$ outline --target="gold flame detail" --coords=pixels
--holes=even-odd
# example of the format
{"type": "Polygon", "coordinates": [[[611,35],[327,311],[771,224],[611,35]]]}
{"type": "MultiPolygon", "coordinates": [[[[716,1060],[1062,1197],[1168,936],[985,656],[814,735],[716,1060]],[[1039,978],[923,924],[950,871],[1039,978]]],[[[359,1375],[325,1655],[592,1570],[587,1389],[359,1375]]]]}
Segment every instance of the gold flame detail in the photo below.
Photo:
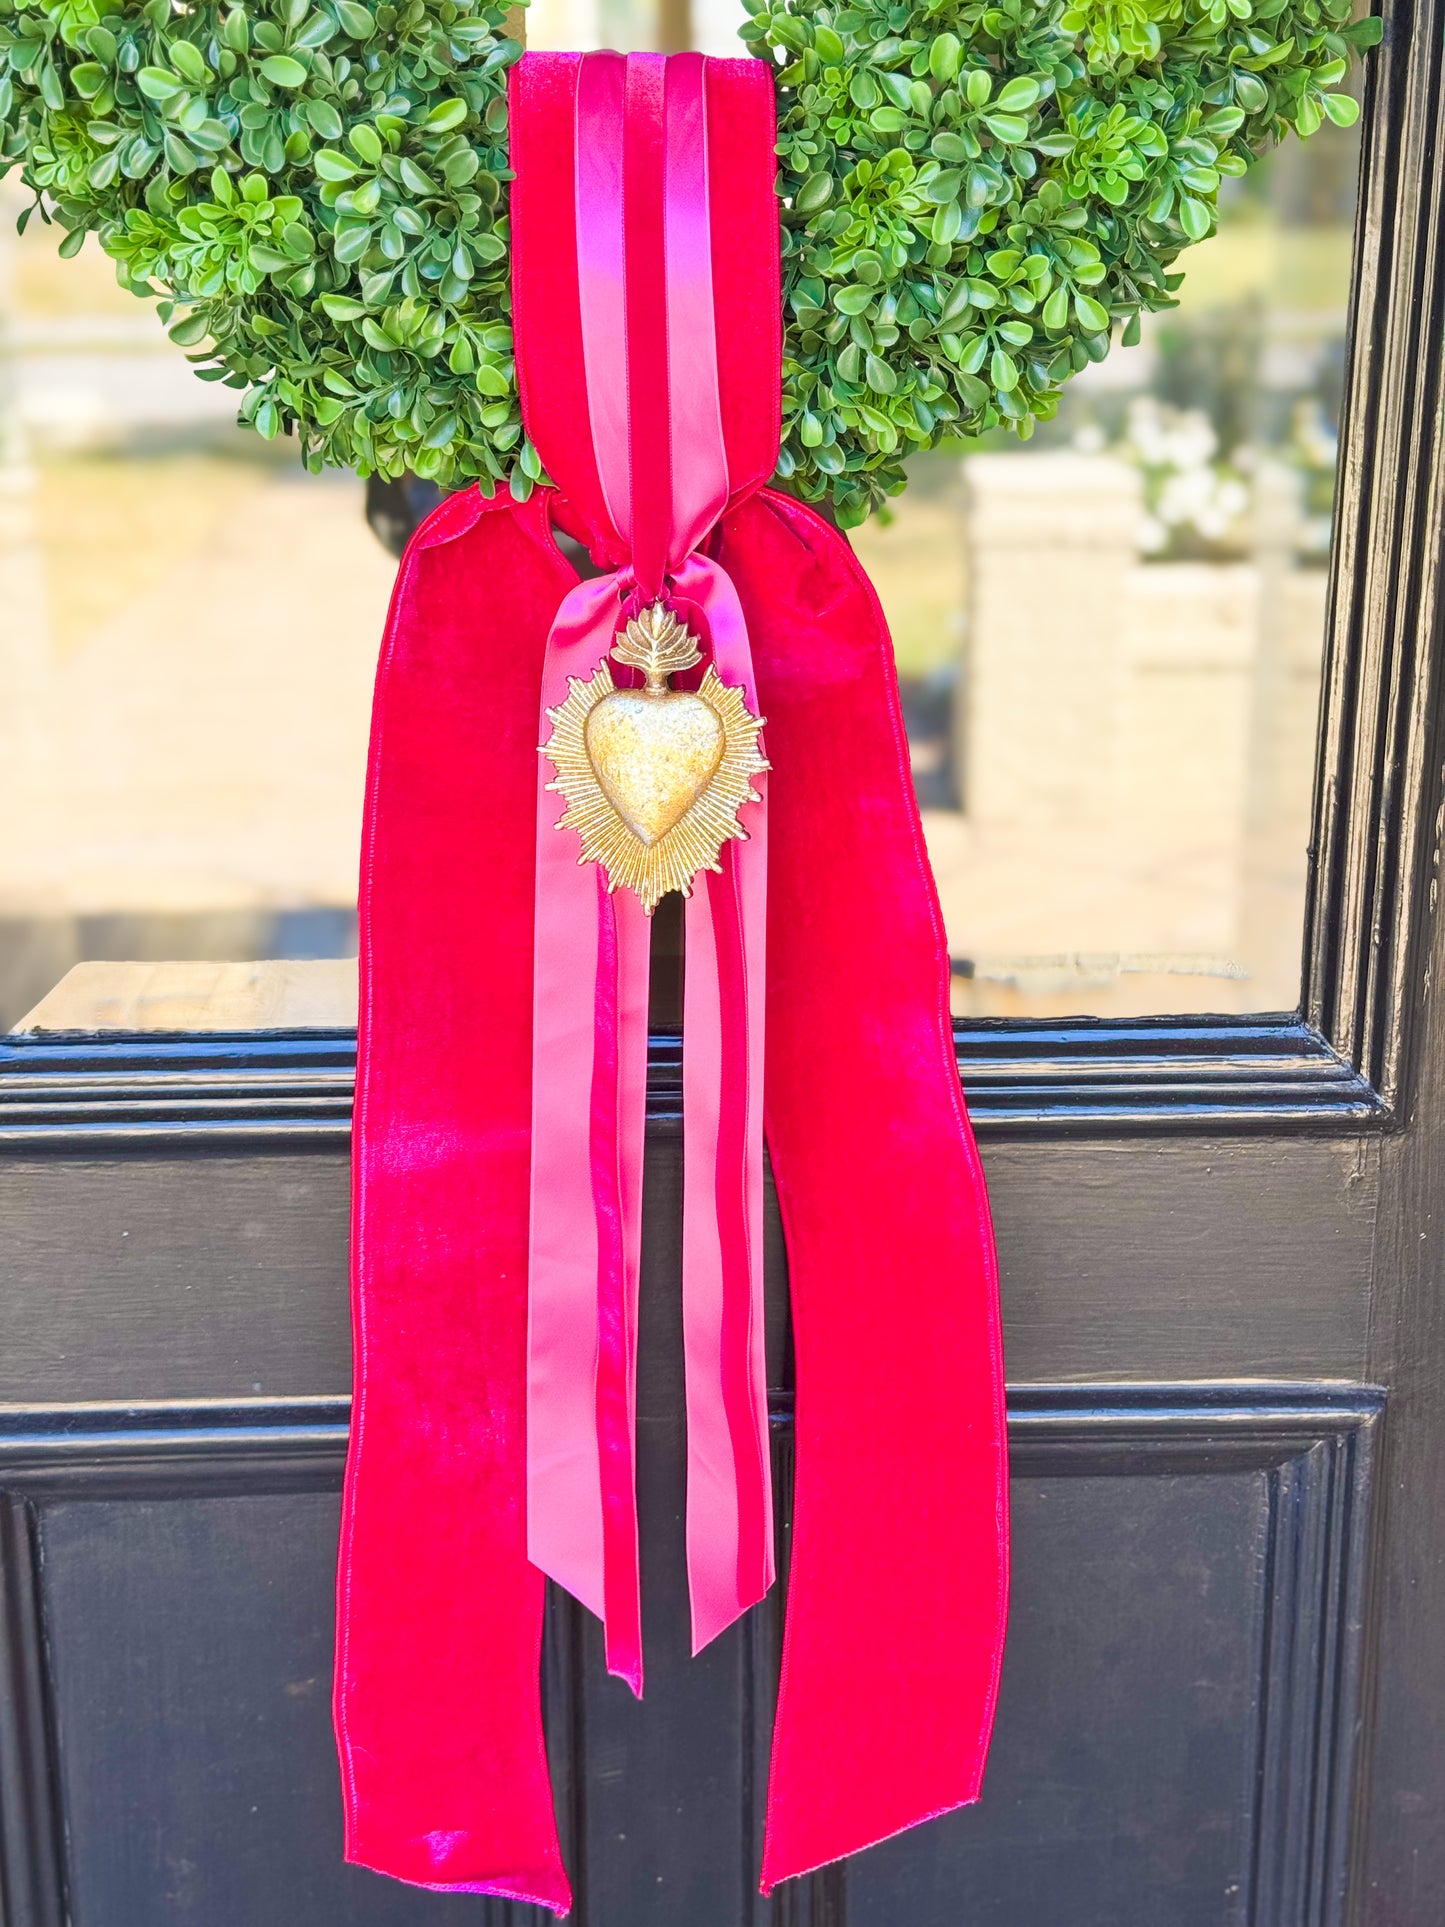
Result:
{"type": "Polygon", "coordinates": [[[589,679],[570,678],[567,700],[546,712],[554,730],[541,750],[555,768],[557,778],[545,787],[562,795],[568,805],[554,827],[580,833],[580,862],[600,863],[607,876],[609,892],[624,886],[634,891],[649,917],[662,896],[673,889],[690,896],[693,881],[702,870],[721,871],[720,852],[727,841],[748,837],[737,816],[742,804],[762,800],[752,786],[753,777],[771,767],[760,752],[759,738],[765,719],[751,714],[741,689],[724,683],[710,664],[696,692],[673,692],[665,678],[699,662],[702,656],[692,635],[661,602],[630,621],[610,653],[616,660],[642,670],[648,695],[664,703],[689,694],[707,704],[722,725],[723,752],[707,783],[676,822],[650,845],[635,834],[602,789],[587,747],[587,720],[592,711],[617,688],[605,658],[589,679]]]}

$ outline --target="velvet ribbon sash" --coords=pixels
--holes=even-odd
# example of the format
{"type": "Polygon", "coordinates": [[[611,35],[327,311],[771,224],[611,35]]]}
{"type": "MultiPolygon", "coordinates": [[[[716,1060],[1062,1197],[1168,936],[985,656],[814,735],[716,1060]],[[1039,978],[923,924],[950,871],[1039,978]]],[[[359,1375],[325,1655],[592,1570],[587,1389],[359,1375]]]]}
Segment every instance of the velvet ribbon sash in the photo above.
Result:
{"type": "Polygon", "coordinates": [[[633,602],[657,591],[678,605],[766,717],[767,805],[745,807],[745,863],[703,877],[688,906],[684,1318],[688,1343],[689,1569],[699,1644],[770,1578],[765,1477],[743,1490],[761,1363],[753,1327],[758,1098],[786,1232],[796,1361],[796,1471],[783,1669],[777,1704],[761,1886],[799,1874],[977,1797],[997,1692],[1006,1596],[1007,1506],[997,1279],[982,1173],[962,1103],[948,1012],[947,954],[908,766],[891,651],[879,604],[845,540],[803,505],[760,487],[776,458],[780,372],[771,82],[762,65],[691,57],[527,56],[513,72],[514,300],[527,429],[559,486],[522,503],[451,498],[419,530],[399,570],[377,680],[361,871],[361,1011],[353,1173],[354,1412],[340,1547],[335,1708],[350,1860],[439,1891],[490,1892],[566,1911],[570,1904],[547,1774],[539,1691],[543,1581],[538,1552],[607,1619],[609,1663],[640,1687],[630,1358],[645,1051],[646,924],[624,893],[599,892],[537,771],[549,673],[590,674],[633,602]],[[550,1510],[535,1428],[560,1416],[538,1388],[537,1281],[579,1280],[590,1402],[578,1424],[576,1358],[561,1361],[573,1407],[561,1507],[550,1510]],[[586,887],[586,951],[545,956],[547,871],[558,847],[586,887]],[[546,1251],[545,1219],[582,1170],[593,1209],[546,1251]],[[616,578],[577,584],[553,526],[583,538],[616,578]],[[623,210],[620,250],[590,218],[598,207],[623,210]],[[765,868],[765,940],[746,912],[765,868]],[[566,1103],[539,1087],[560,1062],[566,1103]]]}
{"type": "MultiPolygon", "coordinates": [[[[704,640],[714,669],[758,708],[747,629],[730,579],[699,547],[732,496],[763,481],[776,459],[777,346],[760,336],[742,380],[752,400],[743,434],[725,435],[716,329],[710,176],[729,167],[734,225],[776,314],[776,223],[766,76],[741,62],[735,77],[699,56],[599,56],[522,62],[512,100],[514,306],[523,415],[549,470],[581,518],[591,548],[618,565],[569,593],[553,622],[543,662],[541,742],[572,678],[588,678],[613,645],[620,621],[665,596],[704,640]],[[710,154],[709,68],[724,91],[720,117],[751,113],[751,139],[731,124],[717,165],[710,154]],[[581,416],[555,417],[560,367],[581,376],[581,416]]],[[[577,833],[556,827],[565,805],[547,787],[553,767],[538,760],[528,1412],[529,1557],[604,1620],[607,1666],[641,1693],[643,1673],[635,1462],[635,1373],[650,926],[631,890],[609,894],[600,869],[579,869],[577,833]]],[[[687,1411],[687,1554],[695,1652],[765,1594],[774,1576],[763,1329],[762,1070],[766,896],[766,775],[740,814],[746,838],[728,843],[686,902],[683,1320],[687,1411]]]]}

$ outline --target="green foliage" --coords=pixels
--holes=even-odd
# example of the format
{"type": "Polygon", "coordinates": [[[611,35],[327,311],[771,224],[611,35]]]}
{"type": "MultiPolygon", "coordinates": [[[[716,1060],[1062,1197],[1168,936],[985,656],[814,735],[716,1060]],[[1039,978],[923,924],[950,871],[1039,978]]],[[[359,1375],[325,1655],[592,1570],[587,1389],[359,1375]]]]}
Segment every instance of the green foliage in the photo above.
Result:
{"type": "Polygon", "coordinates": [[[17,163],[67,232],[61,252],[72,252],[93,229],[131,290],[162,297],[162,313],[201,374],[247,391],[240,412],[266,437],[295,428],[309,467],[331,462],[394,475],[410,469],[445,484],[513,475],[522,494],[541,469],[522,437],[512,356],[506,203],[506,70],[521,50],[499,32],[506,8],[483,0],[414,0],[367,6],[359,0],[251,0],[178,6],[159,0],[0,0],[0,172],[17,163]]]}
{"type": "Polygon", "coordinates": [[[1133,340],[1141,311],[1170,307],[1181,276],[1168,272],[1182,248],[1213,231],[1219,185],[1290,129],[1307,136],[1326,118],[1349,125],[1357,103],[1337,91],[1352,51],[1378,40],[1379,20],[1350,21],[1350,0],[874,0],[751,0],[744,38],[778,64],[785,318],[783,485],[810,499],[830,499],[845,526],[904,485],[903,458],[952,434],[976,435],[1003,425],[1023,436],[1054,413],[1062,383],[1107,352],[1115,326],[1133,340]]]}
{"type": "MultiPolygon", "coordinates": [[[[854,523],[903,483],[902,458],[947,436],[1050,416],[1063,380],[1106,352],[1113,327],[1170,304],[1178,250],[1211,231],[1219,182],[1285,131],[1354,118],[1354,102],[1336,92],[1351,49],[1373,43],[1378,22],[1348,23],[1349,0],[864,0],[846,6],[755,0],[745,36],[779,68],[786,322],[782,483],[854,523]]],[[[296,431],[307,462],[529,490],[542,473],[519,418],[509,318],[505,72],[520,50],[500,33],[505,7],[494,0],[0,0],[0,174],[17,165],[71,254],[93,230],[134,292],[153,296],[201,375],[246,391],[240,412],[265,436],[296,431]]]]}

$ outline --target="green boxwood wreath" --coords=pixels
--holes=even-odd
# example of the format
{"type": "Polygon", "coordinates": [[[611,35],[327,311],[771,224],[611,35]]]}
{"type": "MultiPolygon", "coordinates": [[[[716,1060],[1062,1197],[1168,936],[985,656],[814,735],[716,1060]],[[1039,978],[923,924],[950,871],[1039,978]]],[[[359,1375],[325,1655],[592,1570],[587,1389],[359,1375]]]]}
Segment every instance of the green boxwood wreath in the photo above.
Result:
{"type": "MultiPolygon", "coordinates": [[[[1354,120],[1357,104],[1339,91],[1351,53],[1378,39],[1378,20],[1350,20],[1350,0],[866,0],[844,6],[753,0],[744,38],[777,72],[784,241],[784,438],[778,480],[852,525],[903,484],[903,458],[948,436],[1048,418],[1064,381],[1172,300],[1178,252],[1213,229],[1218,186],[1284,133],[1354,120]]],[[[306,462],[529,492],[542,470],[518,418],[509,314],[505,73],[521,49],[501,33],[506,10],[485,0],[145,0],[0,0],[0,174],[17,166],[70,254],[94,231],[130,289],[153,298],[202,376],[245,390],[240,413],[266,437],[294,430],[306,462]]]]}

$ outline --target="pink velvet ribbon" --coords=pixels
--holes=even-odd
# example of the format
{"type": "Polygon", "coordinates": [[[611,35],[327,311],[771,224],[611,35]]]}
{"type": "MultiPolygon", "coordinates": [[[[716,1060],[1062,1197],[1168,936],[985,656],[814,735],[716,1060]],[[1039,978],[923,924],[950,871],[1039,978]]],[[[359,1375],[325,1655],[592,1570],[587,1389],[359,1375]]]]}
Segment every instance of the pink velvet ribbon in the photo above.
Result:
{"type": "Polygon", "coordinates": [[[352,1244],[356,1387],[342,1521],[335,1706],[350,1860],[426,1887],[570,1907],[548,1778],[537,1681],[545,1569],[605,1619],[608,1666],[641,1689],[634,1404],[649,928],[635,900],[580,863],[537,753],[539,718],[603,658],[626,611],[661,593],[687,617],[717,668],[767,720],[767,803],[744,807],[748,836],[697,882],[686,909],[684,1258],[689,1582],[698,1646],[764,1593],[772,1576],[760,1289],[763,1130],[784,1219],[797,1372],[794,1497],[785,1642],[768,1790],[762,1890],[977,1797],[996,1703],[1007,1583],[1006,1461],[995,1261],[983,1180],[959,1088],[948,1008],[948,957],[911,786],[891,649],[876,597],[843,538],[806,506],[766,490],[779,442],[780,340],[772,78],[761,62],[528,54],[511,75],[513,292],[523,417],[553,480],[528,502],[453,496],[418,531],[399,572],[376,684],[360,890],[361,980],[352,1244]],[[554,524],[585,541],[609,574],[580,584],[555,543],[554,524]]]}
{"type": "MultiPolygon", "coordinates": [[[[529,1554],[532,1562],[605,1620],[607,1666],[641,1694],[643,1674],[635,1456],[637,1304],[647,1041],[648,923],[629,890],[610,894],[600,871],[579,870],[577,832],[556,827],[565,803],[546,788],[553,768],[542,761],[538,787],[528,1409],[529,1554]]],[[[715,333],[703,58],[594,54],[577,63],[574,118],[577,289],[592,450],[621,566],[569,593],[549,633],[543,667],[541,741],[551,732],[547,712],[607,657],[624,617],[664,597],[703,634],[715,670],[758,706],[746,626],[735,593],[717,564],[696,552],[729,500],[715,333]]],[[[761,1104],[766,897],[766,800],[743,807],[746,840],[726,847],[719,872],[701,875],[688,903],[684,1065],[684,1259],[682,1285],[688,1431],[687,1554],[696,1651],[763,1596],[774,1577],[763,1332],[761,1104]]]]}

